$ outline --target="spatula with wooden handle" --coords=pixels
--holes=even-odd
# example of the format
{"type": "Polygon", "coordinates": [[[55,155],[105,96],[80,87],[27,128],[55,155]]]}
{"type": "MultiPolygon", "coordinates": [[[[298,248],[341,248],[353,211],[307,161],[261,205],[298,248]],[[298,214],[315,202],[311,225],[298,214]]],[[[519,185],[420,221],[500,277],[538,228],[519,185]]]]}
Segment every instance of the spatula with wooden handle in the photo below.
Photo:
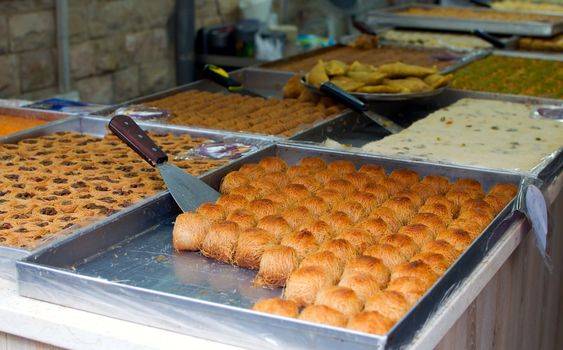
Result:
{"type": "Polygon", "coordinates": [[[160,149],[148,135],[128,116],[119,115],[112,118],[109,124],[109,129],[152,166],[157,168],[169,191],[178,205],[184,212],[196,210],[203,202],[214,202],[220,195],[218,192],[200,180],[174,165],[169,162],[166,153],[160,149]]]}

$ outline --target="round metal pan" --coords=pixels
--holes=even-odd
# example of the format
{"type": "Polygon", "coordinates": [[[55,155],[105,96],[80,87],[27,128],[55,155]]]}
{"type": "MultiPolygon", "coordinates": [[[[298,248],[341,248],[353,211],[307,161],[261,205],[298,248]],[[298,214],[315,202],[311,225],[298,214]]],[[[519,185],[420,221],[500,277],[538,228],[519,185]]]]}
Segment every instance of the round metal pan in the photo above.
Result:
{"type": "MultiPolygon", "coordinates": [[[[441,94],[443,91],[449,87],[449,83],[447,85],[440,88],[429,91],[410,93],[367,93],[347,92],[351,95],[362,100],[367,101],[403,101],[434,96],[441,94]]],[[[304,86],[315,93],[322,94],[320,90],[314,86],[310,84],[305,81],[303,76],[300,81],[304,86]]]]}

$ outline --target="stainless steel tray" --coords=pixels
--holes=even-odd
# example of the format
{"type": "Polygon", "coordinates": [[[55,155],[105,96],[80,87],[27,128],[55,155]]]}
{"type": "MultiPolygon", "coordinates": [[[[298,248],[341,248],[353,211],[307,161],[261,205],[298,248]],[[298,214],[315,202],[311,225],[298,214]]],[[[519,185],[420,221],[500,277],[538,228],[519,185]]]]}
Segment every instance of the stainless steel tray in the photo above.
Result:
{"type": "MultiPolygon", "coordinates": [[[[250,287],[254,272],[222,264],[208,259],[198,253],[174,252],[171,243],[172,222],[178,213],[169,195],[163,195],[153,201],[123,215],[118,220],[102,223],[69,239],[44,249],[17,263],[19,291],[21,295],[187,334],[254,349],[289,348],[320,349],[365,349],[399,348],[408,343],[425,322],[440,306],[452,290],[458,287],[505,232],[514,216],[511,202],[400,322],[385,336],[376,336],[274,316],[254,312],[246,309],[260,298],[280,295],[281,290],[254,289],[250,287]]],[[[499,182],[519,183],[521,177],[513,174],[418,162],[414,162],[284,143],[272,146],[229,165],[206,177],[209,183],[217,187],[222,176],[246,163],[255,162],[265,156],[277,155],[291,164],[306,156],[317,156],[326,160],[349,159],[357,164],[374,163],[383,165],[388,172],[396,168],[408,167],[419,172],[421,176],[432,174],[446,175],[452,180],[462,177],[471,177],[480,181],[486,189],[499,182]]]]}
{"type": "Polygon", "coordinates": [[[68,118],[75,116],[75,114],[53,111],[41,110],[29,108],[17,107],[6,107],[0,106],[0,115],[14,116],[19,117],[24,117],[32,119],[37,119],[47,121],[53,121],[61,119],[68,118]]]}
{"type": "MultiPolygon", "coordinates": [[[[501,34],[505,34],[549,37],[563,32],[563,17],[558,17],[562,20],[556,23],[503,21],[481,20],[441,17],[406,15],[402,15],[397,12],[413,7],[424,8],[432,8],[438,6],[417,4],[418,5],[404,5],[368,12],[366,22],[371,25],[389,25],[408,28],[433,29],[460,31],[465,32],[478,29],[492,33],[501,34]]],[[[491,10],[477,9],[472,9],[476,11],[489,11],[491,10]]]]}
{"type": "MultiPolygon", "coordinates": [[[[536,97],[484,92],[465,90],[448,89],[435,98],[430,98],[417,101],[408,101],[400,104],[383,102],[370,104],[370,110],[385,116],[405,127],[437,110],[448,106],[463,98],[471,98],[512,102],[533,105],[563,105],[563,100],[536,97]]],[[[319,144],[329,138],[343,144],[358,148],[370,142],[379,140],[388,135],[386,131],[367,118],[357,114],[352,114],[343,118],[320,125],[294,136],[290,140],[304,144],[319,144]]],[[[537,169],[539,178],[545,181],[552,179],[563,167],[563,154],[559,153],[557,157],[547,164],[542,164],[542,168],[537,169]]],[[[501,50],[500,54],[505,53],[501,50]]]]}
{"type": "MultiPolygon", "coordinates": [[[[101,137],[108,132],[106,127],[109,119],[97,117],[70,117],[72,118],[57,121],[25,131],[0,138],[0,143],[13,143],[23,139],[49,134],[59,131],[75,131],[101,137]]],[[[180,126],[172,126],[146,122],[138,124],[144,129],[158,132],[181,133],[187,133],[196,137],[204,137],[220,141],[244,142],[254,144],[261,148],[271,144],[273,140],[271,138],[237,133],[225,132],[180,126]]],[[[30,254],[28,250],[4,246],[0,246],[0,278],[15,279],[15,261],[30,254]]],[[[151,201],[152,196],[144,199],[136,204],[124,210],[105,218],[101,222],[110,222],[121,216],[123,213],[128,212],[151,201]]],[[[200,176],[205,182],[209,173],[200,176]]],[[[76,231],[77,233],[90,229],[88,227],[76,231]]],[[[62,237],[54,239],[66,239],[62,237]]],[[[45,243],[49,245],[51,241],[45,243]]],[[[218,170],[219,168],[210,172],[218,170]]]]}
{"type": "MultiPolygon", "coordinates": [[[[283,98],[283,94],[282,90],[284,85],[295,73],[253,67],[239,70],[229,73],[232,77],[240,81],[246,89],[257,93],[269,98],[283,98]]],[[[132,100],[116,105],[110,107],[98,112],[97,115],[104,116],[108,116],[118,108],[142,103],[155,100],[174,95],[178,93],[190,90],[197,90],[226,93],[226,89],[215,83],[205,79],[191,83],[132,100]]],[[[313,127],[324,124],[333,120],[338,119],[353,112],[346,110],[340,114],[316,123],[301,130],[294,135],[298,135],[313,127]]],[[[271,136],[282,140],[287,138],[280,136],[271,136]]],[[[164,121],[160,121],[161,124],[170,125],[164,121]]],[[[259,136],[263,134],[252,134],[248,134],[259,136]]]]}

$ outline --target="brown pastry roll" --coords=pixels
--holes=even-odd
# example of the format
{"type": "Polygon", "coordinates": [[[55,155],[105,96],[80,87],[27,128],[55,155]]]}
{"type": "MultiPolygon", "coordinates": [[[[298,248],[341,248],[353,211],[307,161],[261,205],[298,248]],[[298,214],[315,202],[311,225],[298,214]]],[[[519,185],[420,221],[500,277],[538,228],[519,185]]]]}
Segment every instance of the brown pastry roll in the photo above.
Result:
{"type": "Polygon", "coordinates": [[[322,268],[313,266],[304,266],[306,267],[301,267],[292,272],[287,281],[284,293],[284,297],[294,301],[300,306],[306,306],[311,304],[315,301],[317,294],[320,290],[330,286],[333,282],[331,278],[322,268]]]}
{"type": "Polygon", "coordinates": [[[451,264],[456,260],[460,253],[458,250],[449,243],[443,240],[435,240],[426,244],[421,248],[421,252],[425,252],[439,254],[443,256],[447,259],[448,263],[451,264]]]}
{"type": "Polygon", "coordinates": [[[324,184],[324,188],[336,191],[336,192],[340,193],[344,196],[346,196],[354,192],[355,188],[353,184],[346,180],[342,179],[335,179],[329,181],[324,184]]]}
{"type": "Polygon", "coordinates": [[[449,228],[440,232],[436,237],[437,240],[442,240],[447,242],[453,246],[457,250],[461,252],[465,251],[465,249],[472,243],[472,238],[470,234],[466,231],[459,229],[449,228]]]}
{"type": "Polygon", "coordinates": [[[264,299],[257,302],[252,308],[252,310],[260,312],[272,314],[280,316],[294,318],[298,317],[298,306],[294,301],[285,299],[277,298],[270,299],[264,299]]]}
{"type": "Polygon", "coordinates": [[[412,239],[418,246],[422,246],[428,242],[434,239],[435,236],[433,231],[425,225],[421,224],[410,224],[401,227],[398,232],[398,234],[406,235],[412,239]]]}
{"type": "Polygon", "coordinates": [[[369,231],[351,227],[342,230],[336,237],[336,239],[343,239],[351,243],[355,247],[358,252],[362,252],[369,246],[375,242],[375,236],[370,233],[369,231]]]}
{"type": "Polygon", "coordinates": [[[239,225],[242,230],[249,228],[256,226],[256,219],[253,213],[246,209],[239,209],[232,212],[227,216],[227,220],[235,223],[239,225]]]}
{"type": "Polygon", "coordinates": [[[245,175],[250,179],[254,179],[258,178],[262,176],[266,173],[265,169],[260,165],[259,164],[249,163],[250,164],[245,164],[241,166],[238,172],[245,175]]]}
{"type": "Polygon", "coordinates": [[[332,228],[328,224],[321,220],[316,221],[307,223],[299,227],[299,230],[305,230],[311,233],[316,239],[317,243],[321,244],[332,237],[332,228]]]}
{"type": "Polygon", "coordinates": [[[422,261],[418,260],[414,260],[400,265],[395,267],[391,274],[391,281],[403,277],[414,277],[423,280],[427,285],[431,285],[435,282],[438,277],[434,272],[431,267],[422,261]]]}
{"type": "Polygon", "coordinates": [[[364,311],[377,311],[382,315],[395,322],[401,319],[409,310],[411,306],[405,297],[401,293],[394,291],[386,291],[388,290],[375,293],[366,300],[364,311]]]}
{"type": "Polygon", "coordinates": [[[319,181],[319,183],[324,184],[330,181],[331,180],[333,180],[341,178],[341,174],[340,174],[333,170],[327,169],[323,169],[325,170],[320,170],[314,173],[314,176],[317,181],[319,181]]]}
{"type": "Polygon", "coordinates": [[[369,256],[380,259],[389,269],[393,269],[396,266],[407,261],[407,258],[401,253],[400,249],[392,245],[388,244],[383,244],[379,243],[371,246],[364,250],[363,255],[369,256]]]}
{"type": "Polygon", "coordinates": [[[383,202],[389,198],[389,193],[386,188],[382,185],[373,183],[370,183],[364,187],[363,191],[370,194],[374,195],[378,204],[379,205],[383,204],[383,202]]]}
{"type": "Polygon", "coordinates": [[[380,286],[378,282],[372,275],[360,273],[356,273],[352,274],[343,275],[343,276],[338,285],[342,287],[350,288],[355,292],[359,299],[363,302],[370,296],[374,294],[380,290],[380,286]]]}
{"type": "Polygon", "coordinates": [[[425,183],[420,182],[415,184],[409,188],[410,191],[415,193],[421,198],[422,202],[426,201],[427,198],[431,196],[439,194],[435,188],[430,185],[425,183]]]}
{"type": "Polygon", "coordinates": [[[350,219],[347,214],[339,211],[334,211],[328,213],[322,217],[322,220],[327,223],[335,234],[339,234],[342,230],[354,226],[354,221],[350,219]]]}
{"type": "Polygon", "coordinates": [[[298,165],[291,165],[287,170],[287,174],[290,179],[290,181],[295,178],[298,177],[303,176],[307,176],[311,174],[311,172],[310,168],[298,165]]]}
{"type": "Polygon", "coordinates": [[[230,213],[239,209],[245,209],[248,204],[248,200],[244,196],[238,195],[223,195],[217,199],[216,203],[224,208],[226,213],[230,213]]]}
{"type": "Polygon", "coordinates": [[[459,209],[459,208],[456,204],[445,197],[446,196],[440,195],[436,195],[428,198],[425,203],[427,205],[440,204],[446,207],[450,213],[453,218],[457,213],[459,209]]]}
{"type": "Polygon", "coordinates": [[[388,318],[376,311],[365,311],[357,314],[350,318],[346,327],[353,330],[377,335],[384,335],[388,333],[393,326],[394,322],[388,318]]]}
{"type": "Polygon", "coordinates": [[[342,277],[343,278],[350,275],[359,274],[366,274],[372,276],[376,280],[378,284],[378,288],[381,289],[385,287],[389,280],[390,275],[390,271],[381,259],[376,258],[371,256],[363,255],[351,260],[346,263],[342,277]]]}
{"type": "Polygon", "coordinates": [[[458,190],[470,193],[473,198],[480,198],[484,197],[484,193],[483,189],[481,185],[478,180],[472,179],[463,178],[456,180],[452,186],[451,190],[458,190]]]}
{"type": "Polygon", "coordinates": [[[366,212],[366,214],[370,212],[381,204],[382,204],[374,194],[368,192],[364,192],[356,191],[347,197],[350,202],[354,202],[358,203],[363,207],[366,212]]]}
{"type": "Polygon", "coordinates": [[[303,175],[299,176],[296,176],[291,179],[291,183],[295,184],[299,184],[305,186],[309,192],[313,193],[317,191],[321,188],[321,183],[317,180],[316,180],[314,176],[310,175],[303,175]]]}
{"type": "Polygon", "coordinates": [[[367,216],[368,212],[360,203],[352,201],[347,201],[340,204],[335,207],[334,210],[342,212],[348,215],[349,218],[355,223],[367,216]]]}
{"type": "Polygon", "coordinates": [[[336,256],[336,255],[329,251],[320,251],[308,255],[301,261],[300,268],[310,266],[317,267],[323,269],[325,273],[331,278],[333,284],[337,283],[340,278],[341,277],[344,265],[344,262],[336,256]]]}
{"type": "Polygon", "coordinates": [[[377,241],[381,236],[392,233],[389,229],[387,224],[380,218],[367,218],[356,225],[357,228],[369,231],[377,241]]]}
{"type": "Polygon", "coordinates": [[[411,220],[411,224],[421,224],[426,226],[432,230],[434,238],[437,233],[446,228],[445,224],[443,222],[440,217],[432,213],[417,213],[411,220]]]}
{"type": "Polygon", "coordinates": [[[496,216],[496,212],[494,208],[488,203],[483,199],[470,199],[463,203],[460,209],[460,216],[465,212],[471,212],[471,211],[475,212],[484,213],[492,220],[496,216]]]}
{"type": "Polygon", "coordinates": [[[358,172],[351,172],[353,173],[348,173],[343,175],[343,179],[348,181],[354,186],[356,190],[362,190],[366,185],[372,181],[370,177],[366,174],[358,172]]]}
{"type": "Polygon", "coordinates": [[[372,164],[363,164],[358,171],[359,173],[363,173],[369,176],[374,183],[376,183],[384,179],[386,175],[383,167],[378,165],[372,164]]]}
{"type": "Polygon", "coordinates": [[[209,222],[202,214],[186,212],[177,216],[173,230],[173,245],[176,250],[181,251],[181,250],[196,251],[200,250],[203,241],[209,228],[209,222]]]}
{"type": "Polygon", "coordinates": [[[280,216],[273,215],[264,217],[258,221],[257,228],[263,229],[273,235],[276,241],[280,241],[283,236],[288,234],[292,232],[292,227],[280,216]]]}
{"type": "Polygon", "coordinates": [[[391,291],[395,291],[401,293],[405,298],[410,305],[414,304],[424,295],[426,291],[431,285],[429,282],[415,277],[399,277],[390,281],[388,286],[386,290],[391,291]]]}
{"type": "Polygon", "coordinates": [[[316,157],[305,157],[300,160],[299,165],[303,166],[310,169],[310,170],[314,172],[326,169],[327,165],[325,161],[320,158],[316,157]]]}
{"type": "Polygon", "coordinates": [[[400,228],[401,224],[400,220],[398,219],[393,210],[387,207],[380,207],[373,210],[370,215],[370,218],[379,218],[383,220],[387,224],[390,231],[395,232],[400,228]]]}
{"type": "Polygon", "coordinates": [[[303,200],[311,195],[311,192],[304,185],[298,184],[288,184],[283,190],[283,191],[288,197],[291,202],[298,202],[303,200]]]}
{"type": "Polygon", "coordinates": [[[282,237],[281,244],[285,246],[290,247],[294,249],[297,255],[299,260],[303,259],[306,256],[318,250],[318,245],[316,240],[312,233],[306,230],[301,230],[299,231],[295,231],[286,236],[282,237]]]}
{"type": "Polygon", "coordinates": [[[325,242],[320,246],[319,251],[327,251],[331,252],[339,259],[343,262],[345,262],[356,257],[358,253],[355,247],[351,243],[346,240],[342,239],[333,239],[325,242]]]}
{"type": "Polygon", "coordinates": [[[422,180],[421,183],[430,185],[431,186],[436,190],[438,194],[443,194],[447,193],[450,189],[451,185],[449,181],[446,177],[442,176],[432,175],[427,175],[429,176],[425,176],[422,180]]]}
{"type": "Polygon", "coordinates": [[[285,171],[286,170],[280,171],[268,172],[260,178],[278,185],[279,188],[283,188],[289,184],[289,178],[285,171]]]}
{"type": "Polygon", "coordinates": [[[403,187],[407,188],[419,182],[419,177],[417,172],[409,169],[398,169],[394,170],[390,173],[389,178],[392,179],[399,181],[403,187]]]}
{"type": "Polygon", "coordinates": [[[299,205],[304,207],[308,209],[314,216],[320,216],[327,212],[330,208],[329,204],[327,204],[325,200],[320,197],[316,196],[310,196],[312,197],[308,197],[303,200],[299,202],[299,205]]]}
{"type": "Polygon", "coordinates": [[[220,187],[220,192],[223,194],[228,194],[234,189],[244,185],[248,185],[250,183],[250,179],[245,175],[239,172],[235,171],[229,173],[222,179],[220,187]]]}
{"type": "Polygon", "coordinates": [[[266,157],[262,159],[259,161],[259,165],[268,173],[277,172],[282,172],[286,171],[288,167],[285,161],[278,157],[276,157],[270,156],[272,157],[266,157]]]}
{"type": "Polygon", "coordinates": [[[349,317],[361,311],[363,307],[363,304],[355,292],[349,288],[338,286],[333,286],[320,290],[317,294],[315,302],[316,305],[324,305],[332,308],[340,312],[346,316],[349,317]]]}
{"type": "Polygon", "coordinates": [[[457,229],[465,231],[469,233],[472,239],[474,239],[481,233],[484,228],[482,225],[475,221],[468,219],[460,218],[462,219],[456,219],[447,227],[453,229],[457,229]]]}
{"type": "Polygon", "coordinates": [[[332,208],[334,208],[342,202],[344,198],[342,194],[334,190],[324,189],[315,193],[315,195],[322,199],[332,208]]]}
{"type": "Polygon", "coordinates": [[[355,171],[355,166],[353,162],[345,160],[336,160],[328,164],[327,168],[330,170],[334,171],[339,174],[343,175],[349,173],[351,173],[355,171]]]}
{"type": "Polygon", "coordinates": [[[447,225],[448,224],[452,221],[452,216],[451,212],[447,207],[442,204],[434,203],[436,204],[426,204],[422,206],[419,210],[419,213],[428,213],[433,214],[439,217],[442,222],[447,225]]]}
{"type": "Polygon", "coordinates": [[[265,248],[275,243],[276,241],[275,237],[265,230],[258,228],[252,228],[244,230],[240,233],[238,239],[234,257],[234,264],[244,268],[253,269],[259,269],[260,260],[265,248]]]}
{"type": "Polygon", "coordinates": [[[286,281],[292,271],[296,269],[299,262],[297,254],[293,248],[288,247],[281,245],[276,245],[265,248],[260,264],[259,271],[255,281],[256,284],[268,287],[281,287],[285,286],[286,281]]]}
{"type": "Polygon", "coordinates": [[[223,220],[227,217],[226,216],[225,209],[220,205],[215,203],[204,203],[195,211],[203,216],[211,223],[223,220]]]}
{"type": "Polygon", "coordinates": [[[249,185],[244,185],[238,187],[231,190],[230,190],[229,194],[237,195],[241,195],[249,201],[251,201],[260,197],[261,195],[261,191],[253,186],[249,185]]]}
{"type": "Polygon", "coordinates": [[[299,316],[299,319],[310,322],[316,323],[323,324],[336,327],[344,327],[347,321],[347,317],[340,312],[334,309],[324,305],[310,305],[303,310],[299,316]]]}
{"type": "Polygon", "coordinates": [[[264,200],[265,199],[272,201],[272,202],[277,204],[280,210],[285,210],[292,206],[293,204],[288,195],[281,191],[276,191],[264,196],[264,200]]]}
{"type": "Polygon", "coordinates": [[[501,195],[505,196],[509,198],[513,198],[517,194],[518,190],[518,188],[516,185],[507,183],[500,183],[502,184],[497,184],[493,186],[490,190],[488,194],[491,195],[501,195]]]}
{"type": "Polygon", "coordinates": [[[396,196],[389,199],[383,203],[382,207],[391,209],[397,218],[402,224],[406,224],[415,214],[417,207],[410,198],[406,197],[396,197],[396,196]]]}
{"type": "Polygon", "coordinates": [[[425,263],[439,276],[440,276],[449,268],[450,264],[448,261],[448,259],[441,254],[425,251],[421,251],[412,257],[411,261],[421,261],[425,263]]]}
{"type": "Polygon", "coordinates": [[[512,198],[507,197],[503,195],[497,194],[488,194],[484,199],[495,211],[496,214],[500,213],[510,201],[512,198]]]}
{"type": "Polygon", "coordinates": [[[237,223],[230,221],[221,221],[211,225],[208,232],[201,245],[201,251],[203,255],[227,263],[231,263],[233,259],[235,250],[237,244],[240,228],[237,223]]]}
{"type": "Polygon", "coordinates": [[[378,184],[384,187],[389,195],[389,196],[393,196],[397,193],[405,188],[402,183],[395,179],[387,177],[387,178],[382,179],[378,184]]]}
{"type": "Polygon", "coordinates": [[[383,244],[389,244],[394,246],[398,248],[403,255],[408,259],[418,252],[420,248],[414,241],[411,237],[405,235],[399,234],[390,234],[380,238],[379,242],[383,244]]]}
{"type": "Polygon", "coordinates": [[[285,210],[281,215],[294,230],[295,230],[304,225],[314,221],[315,217],[306,207],[302,206],[298,206],[285,210]]]}

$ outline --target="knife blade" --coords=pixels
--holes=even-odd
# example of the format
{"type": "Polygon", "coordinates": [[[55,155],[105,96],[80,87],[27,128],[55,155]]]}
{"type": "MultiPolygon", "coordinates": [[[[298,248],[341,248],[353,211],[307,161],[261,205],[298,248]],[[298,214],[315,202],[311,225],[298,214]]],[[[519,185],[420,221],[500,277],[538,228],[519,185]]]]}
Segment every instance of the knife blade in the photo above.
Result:
{"type": "Polygon", "coordinates": [[[226,88],[229,92],[254,97],[265,97],[261,95],[249,90],[245,89],[242,84],[238,81],[230,77],[228,73],[220,67],[213,65],[207,64],[203,69],[202,73],[205,78],[210,80],[226,88]]]}

